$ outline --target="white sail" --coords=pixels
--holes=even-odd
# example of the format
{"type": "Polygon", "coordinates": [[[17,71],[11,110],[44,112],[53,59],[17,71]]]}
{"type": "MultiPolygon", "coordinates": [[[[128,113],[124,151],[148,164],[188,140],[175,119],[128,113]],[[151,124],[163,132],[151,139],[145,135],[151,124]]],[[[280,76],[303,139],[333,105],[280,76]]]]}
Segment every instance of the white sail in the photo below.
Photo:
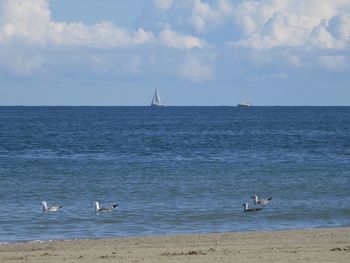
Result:
{"type": "Polygon", "coordinates": [[[159,94],[157,89],[156,88],[155,93],[153,99],[151,103],[151,106],[162,106],[159,94]]]}

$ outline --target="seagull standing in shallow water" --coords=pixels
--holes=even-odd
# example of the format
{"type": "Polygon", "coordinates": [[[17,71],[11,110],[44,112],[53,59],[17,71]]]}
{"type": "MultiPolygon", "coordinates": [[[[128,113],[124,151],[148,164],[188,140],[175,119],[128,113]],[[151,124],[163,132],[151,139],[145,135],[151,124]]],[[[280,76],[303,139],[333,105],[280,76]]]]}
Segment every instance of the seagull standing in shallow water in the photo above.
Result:
{"type": "Polygon", "coordinates": [[[54,205],[49,207],[48,208],[47,203],[46,201],[42,201],[41,204],[43,207],[43,211],[46,212],[56,212],[61,208],[63,207],[59,205],[54,205]]]}
{"type": "Polygon", "coordinates": [[[250,198],[254,199],[254,204],[257,205],[265,205],[269,204],[272,201],[272,197],[270,197],[266,199],[259,199],[257,195],[254,195],[254,196],[250,198]]]}
{"type": "Polygon", "coordinates": [[[250,208],[248,207],[248,203],[243,203],[244,211],[245,212],[253,212],[258,211],[263,209],[261,208],[250,208]]]}
{"type": "Polygon", "coordinates": [[[113,205],[110,207],[106,208],[100,207],[99,202],[95,201],[96,202],[93,202],[94,207],[95,205],[95,209],[96,213],[100,213],[111,212],[114,208],[118,207],[118,204],[113,205]]]}

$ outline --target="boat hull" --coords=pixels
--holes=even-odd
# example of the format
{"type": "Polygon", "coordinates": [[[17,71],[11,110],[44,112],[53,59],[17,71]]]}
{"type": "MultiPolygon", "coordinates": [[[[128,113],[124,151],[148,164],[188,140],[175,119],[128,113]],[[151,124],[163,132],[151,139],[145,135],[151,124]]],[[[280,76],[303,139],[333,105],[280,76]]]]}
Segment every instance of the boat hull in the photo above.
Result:
{"type": "Polygon", "coordinates": [[[252,107],[252,104],[248,103],[250,104],[237,104],[237,107],[252,107]]]}

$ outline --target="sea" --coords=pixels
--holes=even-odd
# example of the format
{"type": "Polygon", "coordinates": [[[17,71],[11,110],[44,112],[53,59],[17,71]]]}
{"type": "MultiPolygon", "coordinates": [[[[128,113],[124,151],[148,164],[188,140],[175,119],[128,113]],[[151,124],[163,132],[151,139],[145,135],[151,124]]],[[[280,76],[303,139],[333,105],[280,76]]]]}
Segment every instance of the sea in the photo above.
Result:
{"type": "Polygon", "coordinates": [[[350,227],[350,107],[254,107],[245,108],[235,107],[0,107],[0,243],[47,240],[93,239],[139,236],[150,236],[221,232],[256,231],[341,227],[350,227]],[[263,198],[272,197],[272,202],[257,212],[244,212],[242,204],[246,202],[254,208],[253,195],[263,198]],[[111,213],[96,214],[92,204],[96,200],[103,206],[118,205],[111,213]],[[63,206],[57,213],[43,212],[41,204],[45,199],[49,205],[58,204],[63,206]]]}

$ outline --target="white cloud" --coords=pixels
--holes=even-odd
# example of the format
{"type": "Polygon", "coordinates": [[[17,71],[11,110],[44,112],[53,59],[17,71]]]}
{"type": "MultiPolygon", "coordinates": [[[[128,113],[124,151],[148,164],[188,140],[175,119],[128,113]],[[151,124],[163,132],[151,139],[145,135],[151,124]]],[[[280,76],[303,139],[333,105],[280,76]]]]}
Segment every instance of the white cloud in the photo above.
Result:
{"type": "Polygon", "coordinates": [[[244,1],[236,7],[234,11],[236,18],[235,23],[243,28],[242,34],[243,38],[236,42],[236,44],[242,46],[254,49],[269,49],[277,47],[306,47],[311,44],[313,47],[322,48],[342,49],[349,48],[350,22],[349,16],[350,8],[350,2],[343,0],[336,0],[332,1],[328,0],[322,1],[310,0],[306,2],[300,1],[285,0],[283,1],[272,0],[268,1],[244,1]]]}
{"type": "Polygon", "coordinates": [[[280,47],[298,47],[325,48],[344,49],[349,48],[350,22],[350,0],[310,0],[306,1],[284,0],[268,0],[264,1],[252,0],[191,0],[171,1],[170,5],[160,0],[155,2],[166,11],[166,15],[160,17],[161,21],[155,18],[155,24],[170,24],[174,30],[187,28],[187,32],[193,30],[197,33],[208,36],[214,35],[217,42],[219,38],[226,39],[231,35],[231,42],[238,46],[259,50],[267,50],[280,47]],[[219,35],[215,32],[222,30],[219,35]]]}
{"type": "Polygon", "coordinates": [[[18,75],[22,75],[26,76],[31,74],[42,67],[43,63],[43,59],[41,55],[35,52],[23,50],[18,51],[14,51],[10,49],[6,48],[0,48],[0,66],[2,72],[8,72],[14,73],[18,75]]]}
{"type": "Polygon", "coordinates": [[[173,4],[173,0],[153,0],[154,5],[158,8],[162,10],[166,10],[170,8],[171,8],[172,4],[173,4]]]}
{"type": "Polygon", "coordinates": [[[144,28],[140,28],[135,32],[134,32],[132,40],[134,44],[142,44],[149,43],[155,41],[155,37],[154,37],[152,32],[148,32],[143,29],[144,28]]]}
{"type": "Polygon", "coordinates": [[[290,19],[281,13],[274,13],[272,17],[268,19],[259,32],[253,34],[247,38],[239,41],[236,43],[239,45],[256,49],[268,49],[280,46],[302,46],[305,42],[308,32],[304,29],[290,24],[290,19]]]}
{"type": "Polygon", "coordinates": [[[43,0],[32,1],[28,0],[3,0],[0,5],[1,12],[0,37],[0,41],[3,42],[13,38],[18,38],[25,39],[31,43],[41,43],[45,42],[46,34],[47,33],[50,20],[50,13],[47,1],[43,0]]]}
{"type": "Polygon", "coordinates": [[[195,56],[187,56],[184,60],[182,65],[181,66],[180,70],[180,74],[184,79],[196,82],[200,82],[208,80],[211,80],[213,77],[213,70],[212,66],[208,65],[207,65],[197,57],[195,56]]]}
{"type": "MultiPolygon", "coordinates": [[[[79,22],[70,23],[53,21],[47,0],[0,0],[0,67],[16,74],[27,75],[38,71],[48,65],[55,69],[64,67],[68,60],[63,58],[72,50],[76,51],[75,64],[92,63],[91,67],[81,67],[101,74],[111,72],[111,69],[118,70],[127,74],[139,74],[142,70],[144,61],[142,57],[133,56],[132,52],[119,56],[113,56],[125,67],[115,66],[115,62],[100,56],[99,52],[106,51],[122,52],[122,47],[131,47],[135,49],[146,49],[150,47],[159,48],[159,47],[182,50],[201,49],[208,45],[204,40],[191,35],[183,35],[169,28],[162,29],[157,37],[151,32],[140,27],[133,31],[127,30],[111,22],[105,21],[90,25],[79,22]],[[90,50],[90,55],[82,50],[86,47],[93,48],[94,51],[90,50]],[[101,66],[101,70],[96,69],[101,66]]],[[[172,1],[157,1],[162,8],[171,7],[172,1]]]]}
{"type": "Polygon", "coordinates": [[[147,32],[141,28],[134,33],[130,33],[126,30],[110,22],[102,22],[94,25],[88,26],[81,23],[68,23],[52,21],[50,12],[47,0],[2,0],[0,7],[2,17],[0,24],[0,43],[6,43],[14,40],[29,44],[48,45],[46,44],[84,46],[99,48],[113,48],[125,45],[132,45],[143,44],[152,41],[154,38],[152,32],[147,32]]]}
{"type": "MultiPolygon", "coordinates": [[[[350,33],[350,0],[310,0],[306,1],[284,0],[179,0],[154,0],[145,2],[145,15],[140,17],[138,27],[131,31],[108,21],[103,21],[90,25],[79,22],[71,23],[53,21],[47,0],[0,0],[0,66],[20,74],[27,74],[55,63],[55,59],[60,60],[61,53],[77,51],[76,64],[93,63],[92,70],[102,75],[119,70],[123,74],[139,75],[161,71],[164,75],[194,81],[214,79],[214,73],[221,72],[218,68],[223,67],[221,62],[240,68],[242,64],[255,70],[259,69],[261,74],[277,79],[290,78],[289,70],[299,70],[306,64],[332,71],[340,72],[349,67],[350,33]],[[168,72],[162,69],[169,63],[166,58],[171,52],[176,57],[173,71],[168,72]],[[149,51],[157,54],[152,61],[152,70],[146,58],[149,51]],[[213,50],[218,56],[214,58],[207,57],[213,50]],[[12,61],[8,53],[13,55],[12,61]],[[283,64],[283,68],[276,67],[283,64]],[[226,43],[230,44],[228,49],[226,43]]],[[[58,65],[54,65],[55,69],[63,66],[70,59],[66,59],[58,65]]]]}
{"type": "Polygon", "coordinates": [[[348,65],[348,58],[345,56],[321,56],[320,58],[319,56],[319,61],[322,66],[331,71],[337,72],[341,72],[345,70],[348,65]]]}
{"type": "Polygon", "coordinates": [[[350,49],[350,13],[346,14],[338,14],[332,17],[328,20],[323,20],[320,25],[314,28],[310,35],[311,39],[311,43],[316,47],[341,50],[350,49]]]}
{"type": "Polygon", "coordinates": [[[348,13],[344,13],[338,14],[332,17],[329,21],[329,31],[336,37],[340,39],[343,39],[347,41],[350,41],[350,12],[348,13]]]}
{"type": "Polygon", "coordinates": [[[191,18],[192,22],[196,29],[200,31],[204,31],[206,27],[206,19],[208,19],[208,17],[213,16],[212,10],[211,10],[210,6],[206,3],[204,3],[200,0],[195,0],[197,1],[193,1],[193,10],[191,18]]]}
{"type": "Polygon", "coordinates": [[[115,25],[109,22],[102,22],[91,26],[87,26],[81,23],[56,23],[52,22],[50,25],[50,29],[48,33],[48,42],[59,45],[66,45],[85,46],[99,48],[114,48],[122,46],[143,44],[148,43],[154,40],[154,36],[151,32],[147,32],[141,28],[131,34],[126,30],[115,25]]]}
{"type": "Polygon", "coordinates": [[[314,28],[308,37],[310,37],[309,41],[313,46],[318,48],[335,49],[342,49],[345,47],[341,42],[334,38],[332,34],[328,31],[328,24],[326,21],[322,21],[320,25],[314,28]]]}
{"type": "Polygon", "coordinates": [[[225,18],[231,15],[233,8],[228,0],[220,0],[216,1],[216,5],[211,5],[201,0],[187,0],[188,6],[187,8],[191,8],[192,10],[191,16],[189,18],[190,23],[197,31],[201,32],[205,32],[223,22],[225,18]]]}
{"type": "Polygon", "coordinates": [[[86,46],[100,48],[111,48],[119,46],[126,45],[132,43],[132,36],[124,29],[118,27],[108,22],[104,22],[91,26],[86,26],[81,23],[72,23],[68,24],[64,23],[50,23],[50,29],[48,33],[48,41],[54,44],[63,45],[67,45],[86,46]]]}
{"type": "Polygon", "coordinates": [[[280,72],[276,73],[272,73],[268,76],[272,79],[287,79],[289,77],[287,73],[285,72],[280,72]]]}
{"type": "Polygon", "coordinates": [[[170,24],[174,28],[182,28],[187,27],[197,33],[207,33],[223,24],[226,18],[232,18],[233,6],[231,0],[180,0],[176,1],[172,0],[152,0],[153,5],[146,4],[144,10],[144,18],[143,23],[147,23],[153,26],[161,24],[170,24]],[[160,14],[159,10],[163,11],[160,14]]]}
{"type": "Polygon", "coordinates": [[[162,44],[168,47],[184,49],[203,48],[207,46],[207,45],[205,41],[199,38],[189,35],[182,35],[176,32],[169,28],[166,28],[159,33],[159,37],[162,44]]]}

